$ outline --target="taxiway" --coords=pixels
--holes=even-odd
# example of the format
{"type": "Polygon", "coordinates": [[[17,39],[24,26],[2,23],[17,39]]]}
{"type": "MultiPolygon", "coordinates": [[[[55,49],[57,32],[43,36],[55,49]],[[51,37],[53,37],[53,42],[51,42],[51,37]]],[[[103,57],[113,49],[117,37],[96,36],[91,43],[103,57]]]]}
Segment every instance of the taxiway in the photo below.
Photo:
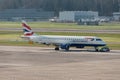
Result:
{"type": "Polygon", "coordinates": [[[11,46],[0,46],[0,80],[119,80],[120,78],[120,50],[113,50],[110,52],[96,52],[81,50],[75,50],[73,49],[68,52],[62,51],[54,51],[54,48],[44,47],[29,47],[11,46]]]}

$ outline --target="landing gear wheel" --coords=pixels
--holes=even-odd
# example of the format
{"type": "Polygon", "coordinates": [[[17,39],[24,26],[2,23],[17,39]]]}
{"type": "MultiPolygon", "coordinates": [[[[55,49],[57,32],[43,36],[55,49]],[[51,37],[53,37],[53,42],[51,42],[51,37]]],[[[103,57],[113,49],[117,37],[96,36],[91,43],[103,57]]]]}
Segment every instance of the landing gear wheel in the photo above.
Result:
{"type": "Polygon", "coordinates": [[[99,51],[98,47],[95,47],[95,51],[98,52],[99,51]]]}
{"type": "Polygon", "coordinates": [[[59,49],[59,47],[55,47],[55,50],[58,51],[59,49]]]}
{"type": "Polygon", "coordinates": [[[97,52],[100,50],[96,49],[94,50],[97,52]]]}

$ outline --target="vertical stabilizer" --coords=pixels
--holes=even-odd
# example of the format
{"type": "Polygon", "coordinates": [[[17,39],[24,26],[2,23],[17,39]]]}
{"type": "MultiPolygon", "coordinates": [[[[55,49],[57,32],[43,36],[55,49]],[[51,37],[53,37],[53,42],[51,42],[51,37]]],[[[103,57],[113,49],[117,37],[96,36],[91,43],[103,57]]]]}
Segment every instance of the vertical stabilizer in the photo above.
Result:
{"type": "Polygon", "coordinates": [[[34,33],[30,27],[26,22],[27,21],[22,21],[23,30],[24,34],[24,36],[30,36],[34,35],[34,33]]]}

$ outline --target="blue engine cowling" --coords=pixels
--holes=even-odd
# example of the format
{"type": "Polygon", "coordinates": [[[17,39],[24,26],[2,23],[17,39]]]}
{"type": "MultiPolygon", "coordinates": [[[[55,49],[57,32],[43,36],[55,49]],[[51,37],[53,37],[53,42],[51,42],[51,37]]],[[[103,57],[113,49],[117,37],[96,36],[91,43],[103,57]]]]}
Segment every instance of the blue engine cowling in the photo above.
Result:
{"type": "Polygon", "coordinates": [[[70,45],[68,44],[63,44],[59,47],[62,49],[69,50],[70,45]]]}

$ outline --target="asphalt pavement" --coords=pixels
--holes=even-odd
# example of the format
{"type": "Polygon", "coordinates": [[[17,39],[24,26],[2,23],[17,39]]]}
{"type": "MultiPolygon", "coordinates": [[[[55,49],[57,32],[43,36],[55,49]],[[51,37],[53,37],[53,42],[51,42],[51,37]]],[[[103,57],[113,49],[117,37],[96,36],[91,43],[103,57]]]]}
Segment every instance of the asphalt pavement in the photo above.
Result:
{"type": "Polygon", "coordinates": [[[84,50],[74,49],[74,48],[67,52],[62,50],[58,51],[54,51],[54,48],[50,47],[32,47],[14,46],[0,46],[0,79],[3,80],[119,80],[120,78],[120,50],[111,50],[111,52],[96,52],[88,50],[84,50]]]}

